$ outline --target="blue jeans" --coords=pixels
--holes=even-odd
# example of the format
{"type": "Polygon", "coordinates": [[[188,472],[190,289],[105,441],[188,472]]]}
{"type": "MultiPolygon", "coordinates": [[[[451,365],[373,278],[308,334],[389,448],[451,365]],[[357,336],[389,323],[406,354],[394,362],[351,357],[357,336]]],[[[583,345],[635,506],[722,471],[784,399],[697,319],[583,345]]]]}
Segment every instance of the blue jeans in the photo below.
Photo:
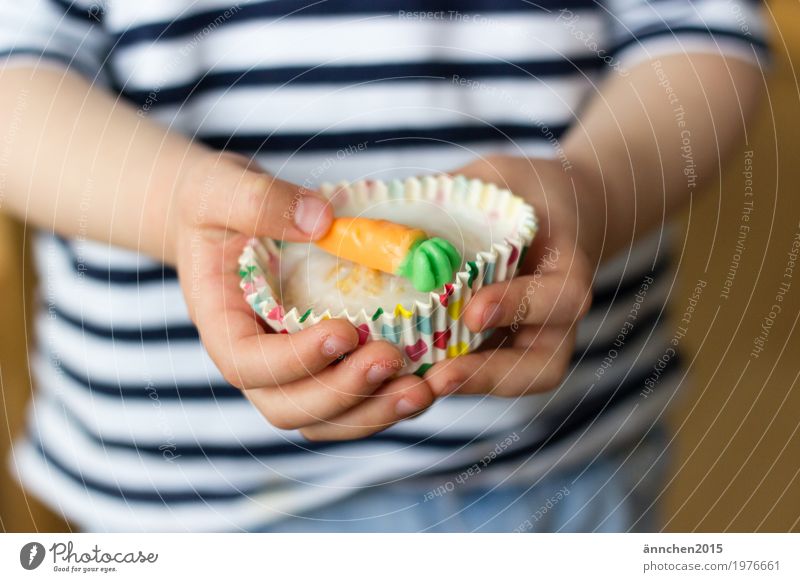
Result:
{"type": "Polygon", "coordinates": [[[265,532],[596,532],[656,531],[660,529],[657,502],[666,480],[667,438],[664,428],[656,428],[637,446],[600,456],[591,464],[551,472],[536,482],[482,488],[469,486],[469,480],[459,485],[445,477],[434,480],[410,480],[362,490],[345,499],[299,516],[291,517],[258,530],[265,532]]]}

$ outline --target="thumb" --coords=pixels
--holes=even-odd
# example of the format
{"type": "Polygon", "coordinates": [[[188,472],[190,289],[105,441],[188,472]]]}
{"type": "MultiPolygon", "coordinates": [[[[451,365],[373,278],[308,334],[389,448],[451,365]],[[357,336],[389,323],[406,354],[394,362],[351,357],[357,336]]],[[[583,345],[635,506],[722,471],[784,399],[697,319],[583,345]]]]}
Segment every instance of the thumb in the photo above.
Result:
{"type": "Polygon", "coordinates": [[[267,236],[271,238],[300,242],[318,239],[326,234],[330,227],[333,216],[329,201],[316,192],[277,178],[268,174],[252,163],[246,163],[238,156],[219,156],[213,167],[207,168],[200,192],[194,194],[199,198],[198,209],[206,208],[202,222],[236,231],[249,236],[267,236]]]}

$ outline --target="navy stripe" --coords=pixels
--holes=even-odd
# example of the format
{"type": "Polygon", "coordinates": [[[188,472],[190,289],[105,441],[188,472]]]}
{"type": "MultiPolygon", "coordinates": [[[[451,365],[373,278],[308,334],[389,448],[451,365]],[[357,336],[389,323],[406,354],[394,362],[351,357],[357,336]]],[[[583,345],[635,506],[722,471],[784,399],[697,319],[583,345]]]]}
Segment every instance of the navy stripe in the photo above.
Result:
{"type": "MultiPolygon", "coordinates": [[[[599,70],[606,63],[595,56],[553,60],[531,60],[515,62],[477,62],[471,63],[445,62],[394,63],[386,64],[364,65],[279,67],[244,70],[209,72],[183,84],[165,87],[137,89],[117,86],[116,90],[128,100],[147,111],[164,106],[172,106],[180,104],[214,90],[234,91],[240,88],[263,87],[283,87],[301,85],[332,84],[346,86],[368,83],[395,83],[428,81],[452,84],[454,79],[523,79],[574,75],[579,72],[588,72],[599,70]]],[[[472,90],[463,86],[465,93],[472,90]]]]}
{"type": "Polygon", "coordinates": [[[99,1],[87,6],[71,0],[50,0],[57,8],[67,16],[74,19],[90,25],[98,24],[102,23],[105,15],[104,6],[99,1]]]}
{"type": "Polygon", "coordinates": [[[145,268],[122,269],[101,267],[95,264],[91,264],[79,259],[72,245],[71,241],[59,235],[53,235],[54,240],[60,244],[68,254],[72,267],[80,276],[106,283],[125,285],[136,285],[140,284],[174,282],[178,280],[177,273],[173,268],[163,265],[145,268]]]}
{"type": "Polygon", "coordinates": [[[183,325],[179,324],[173,324],[165,326],[135,327],[128,327],[99,325],[89,322],[82,318],[74,317],[60,309],[55,304],[51,303],[42,307],[43,309],[53,315],[59,320],[73,327],[79,328],[82,332],[112,341],[141,343],[183,341],[199,341],[200,337],[196,327],[190,324],[183,325]]]}
{"type": "Polygon", "coordinates": [[[114,284],[131,285],[136,285],[144,283],[156,283],[173,282],[178,280],[177,273],[174,269],[163,265],[159,267],[130,270],[102,268],[80,261],[74,256],[72,262],[73,269],[81,275],[91,279],[114,284]]]}
{"type": "Polygon", "coordinates": [[[615,44],[613,48],[609,50],[609,54],[615,54],[633,45],[643,44],[646,40],[659,37],[677,37],[676,40],[681,40],[680,37],[684,35],[701,35],[713,38],[718,37],[726,38],[740,41],[750,45],[762,51],[766,51],[768,46],[766,40],[753,36],[747,36],[738,31],[702,26],[680,26],[666,27],[662,24],[655,28],[641,32],[634,30],[634,36],[615,44]]]}
{"type": "Polygon", "coordinates": [[[545,140],[548,128],[558,138],[568,129],[568,125],[539,126],[532,124],[499,124],[495,125],[465,125],[417,128],[404,128],[340,132],[284,134],[266,134],[208,135],[202,138],[203,142],[218,150],[228,150],[247,154],[288,153],[319,151],[328,152],[346,148],[355,144],[364,144],[370,149],[393,149],[423,147],[451,147],[455,144],[460,145],[483,143],[505,143],[516,140],[529,139],[545,140]]]}
{"type": "Polygon", "coordinates": [[[22,56],[31,57],[35,57],[39,59],[54,60],[69,66],[74,65],[74,56],[50,50],[20,46],[14,49],[4,50],[0,51],[0,58],[3,59],[11,57],[18,57],[22,56]]]}
{"type": "MultiPolygon", "coordinates": [[[[594,0],[494,0],[490,2],[486,0],[322,0],[300,3],[295,0],[271,0],[238,6],[235,10],[230,7],[223,7],[196,13],[169,21],[156,22],[127,28],[115,35],[114,42],[118,48],[140,43],[149,43],[198,34],[205,29],[216,29],[220,27],[261,19],[344,16],[351,15],[384,15],[388,17],[401,18],[400,12],[440,12],[464,14],[477,14],[488,19],[493,14],[520,12],[553,12],[564,8],[575,9],[596,8],[594,0]]],[[[447,21],[455,24],[459,21],[455,17],[447,21]]]]}
{"type": "Polygon", "coordinates": [[[240,390],[225,383],[218,383],[206,382],[196,383],[182,382],[178,384],[169,383],[149,385],[143,380],[141,384],[124,384],[119,382],[102,381],[88,377],[88,372],[82,373],[72,368],[61,359],[51,353],[50,358],[50,365],[75,383],[79,384],[94,393],[130,400],[138,400],[149,398],[149,391],[155,389],[160,400],[168,400],[192,401],[201,400],[231,400],[244,398],[240,390]]]}
{"type": "MultiPolygon", "coordinates": [[[[548,436],[518,448],[506,450],[493,460],[493,467],[523,458],[532,457],[545,447],[554,445],[576,433],[600,414],[620,404],[639,391],[653,370],[647,369],[639,376],[630,379],[610,396],[606,394],[588,398],[570,410],[568,416],[558,423],[548,436]]],[[[46,451],[39,441],[33,444],[46,461],[66,476],[86,488],[107,495],[133,501],[172,504],[202,501],[235,499],[263,492],[264,488],[224,490],[202,490],[164,491],[123,488],[86,478],[58,461],[46,451]]],[[[355,443],[370,443],[393,442],[403,445],[426,447],[435,439],[390,435],[380,433],[370,437],[349,442],[331,441],[317,441],[300,445],[287,443],[264,445],[269,448],[268,455],[301,455],[307,452],[312,453],[350,446],[355,443]]],[[[679,360],[677,356],[669,360],[662,372],[662,380],[679,367],[679,360]]],[[[182,456],[189,456],[190,447],[176,446],[176,453],[182,456]]],[[[247,449],[233,448],[234,456],[242,456],[236,451],[244,451],[249,456],[255,456],[247,449]]],[[[450,469],[439,474],[458,474],[460,469],[450,469]]],[[[203,451],[202,456],[208,456],[210,447],[197,447],[203,451]]],[[[106,446],[115,446],[104,439],[100,442],[106,446]]],[[[471,442],[485,444],[492,439],[471,442]]],[[[458,445],[446,446],[442,448],[457,448],[458,445]]],[[[469,469],[470,465],[464,465],[463,469],[469,469]]]]}
{"type": "MultiPolygon", "coordinates": [[[[247,444],[240,442],[231,445],[194,442],[190,443],[175,443],[174,452],[184,458],[254,458],[296,455],[306,452],[320,452],[333,448],[350,446],[349,441],[297,441],[281,440],[277,442],[247,444]]],[[[395,445],[401,447],[420,445],[432,449],[451,450],[469,445],[477,441],[477,436],[457,437],[385,433],[379,433],[368,438],[369,442],[395,445]]],[[[60,403],[61,411],[69,418],[69,422],[87,438],[100,447],[131,451],[152,456],[163,456],[163,445],[138,443],[134,440],[124,441],[101,436],[89,428],[67,404],[60,403]]],[[[481,438],[494,438],[490,432],[488,437],[484,433],[481,438]]],[[[497,431],[498,435],[507,431],[497,431]]]]}

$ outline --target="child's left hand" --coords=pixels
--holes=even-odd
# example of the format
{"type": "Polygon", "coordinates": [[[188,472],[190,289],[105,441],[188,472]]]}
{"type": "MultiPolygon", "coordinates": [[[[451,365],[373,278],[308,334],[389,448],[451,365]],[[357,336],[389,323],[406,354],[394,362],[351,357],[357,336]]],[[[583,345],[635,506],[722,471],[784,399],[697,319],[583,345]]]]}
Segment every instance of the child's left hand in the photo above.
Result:
{"type": "Polygon", "coordinates": [[[474,332],[500,327],[477,352],[438,363],[424,375],[438,397],[452,393],[515,397],[554,389],[560,384],[567,371],[574,349],[577,322],[587,313],[591,302],[591,284],[594,267],[598,263],[602,248],[604,212],[601,187],[575,168],[566,171],[559,160],[494,157],[480,160],[453,172],[496,184],[526,199],[535,208],[539,222],[539,230],[517,277],[510,281],[484,287],[470,301],[463,315],[467,327],[474,332]]]}

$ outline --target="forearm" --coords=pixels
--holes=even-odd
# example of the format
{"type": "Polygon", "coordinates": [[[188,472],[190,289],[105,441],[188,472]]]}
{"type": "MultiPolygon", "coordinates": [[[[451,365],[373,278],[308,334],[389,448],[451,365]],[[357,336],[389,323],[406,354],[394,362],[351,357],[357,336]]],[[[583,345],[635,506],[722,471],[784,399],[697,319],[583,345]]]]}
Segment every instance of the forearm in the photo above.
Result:
{"type": "Polygon", "coordinates": [[[174,244],[169,223],[174,211],[172,199],[184,171],[208,155],[206,149],[138,115],[132,107],[99,88],[93,87],[80,76],[52,67],[13,67],[0,70],[0,143],[4,144],[0,188],[0,208],[38,226],[69,236],[80,236],[140,251],[159,260],[173,262],[174,244]]]}
{"type": "Polygon", "coordinates": [[[665,220],[692,195],[719,176],[722,163],[729,149],[737,142],[759,99],[763,83],[760,70],[751,64],[714,55],[689,54],[671,56],[640,64],[624,76],[612,73],[564,139],[565,158],[596,187],[582,194],[577,202],[582,236],[603,246],[602,257],[606,258],[629,245],[639,235],[665,220]]]}

